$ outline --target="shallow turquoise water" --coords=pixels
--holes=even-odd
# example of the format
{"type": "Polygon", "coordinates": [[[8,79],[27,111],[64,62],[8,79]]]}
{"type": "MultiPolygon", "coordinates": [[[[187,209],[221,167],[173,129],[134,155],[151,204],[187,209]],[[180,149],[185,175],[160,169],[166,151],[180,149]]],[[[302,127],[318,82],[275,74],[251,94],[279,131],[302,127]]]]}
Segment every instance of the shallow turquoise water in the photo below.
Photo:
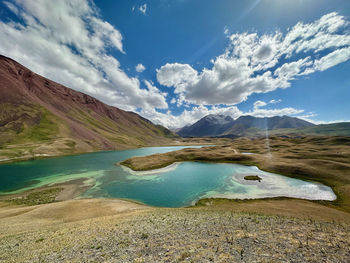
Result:
{"type": "Polygon", "coordinates": [[[11,164],[0,165],[0,193],[16,192],[52,183],[62,182],[83,177],[90,177],[96,184],[83,195],[87,197],[108,197],[132,199],[154,206],[177,207],[189,205],[202,197],[253,198],[284,196],[320,200],[334,200],[335,196],[330,188],[322,185],[303,181],[261,171],[253,166],[245,166],[234,164],[223,164],[188,162],[182,163],[158,170],[149,172],[134,172],[127,168],[114,165],[115,163],[131,157],[160,153],[187,148],[179,146],[180,147],[152,147],[120,151],[102,152],[22,162],[11,164]],[[244,180],[243,177],[248,174],[258,174],[263,178],[262,182],[244,180]]]}

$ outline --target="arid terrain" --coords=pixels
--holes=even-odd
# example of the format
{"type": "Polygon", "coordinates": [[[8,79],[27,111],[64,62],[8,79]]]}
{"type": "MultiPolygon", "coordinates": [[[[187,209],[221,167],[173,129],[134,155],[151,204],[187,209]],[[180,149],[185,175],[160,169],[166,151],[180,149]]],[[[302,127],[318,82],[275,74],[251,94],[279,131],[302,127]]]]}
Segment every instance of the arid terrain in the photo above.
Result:
{"type": "MultiPolygon", "coordinates": [[[[349,222],[315,219],[311,216],[296,217],[282,215],[285,208],[276,206],[277,215],[269,215],[236,210],[229,207],[207,205],[190,208],[167,209],[163,208],[152,208],[126,201],[102,199],[84,199],[27,207],[5,206],[0,208],[0,262],[292,262],[347,262],[350,257],[350,236],[349,222]]],[[[308,211],[310,215],[318,209],[311,204],[308,211]]],[[[327,213],[327,209],[332,209],[326,207],[321,212],[327,213]]],[[[346,213],[342,219],[346,219],[346,213]]]]}
{"type": "MultiPolygon", "coordinates": [[[[254,165],[258,165],[261,169],[299,178],[321,182],[332,187],[338,198],[335,202],[321,201],[312,201],[287,198],[274,198],[251,200],[201,199],[195,206],[186,208],[155,208],[128,201],[108,199],[70,199],[78,197],[84,190],[84,179],[36,189],[12,196],[2,196],[0,204],[0,262],[292,262],[348,262],[350,255],[349,176],[349,164],[350,150],[349,139],[345,137],[328,137],[278,138],[269,139],[269,149],[265,139],[221,139],[211,142],[227,144],[196,149],[186,149],[165,154],[134,158],[124,161],[129,166],[138,170],[162,167],[176,161],[203,161],[230,162],[254,165]]],[[[180,143],[194,143],[195,139],[186,139],[180,143]]],[[[201,138],[198,142],[209,143],[210,139],[201,138]]]]}

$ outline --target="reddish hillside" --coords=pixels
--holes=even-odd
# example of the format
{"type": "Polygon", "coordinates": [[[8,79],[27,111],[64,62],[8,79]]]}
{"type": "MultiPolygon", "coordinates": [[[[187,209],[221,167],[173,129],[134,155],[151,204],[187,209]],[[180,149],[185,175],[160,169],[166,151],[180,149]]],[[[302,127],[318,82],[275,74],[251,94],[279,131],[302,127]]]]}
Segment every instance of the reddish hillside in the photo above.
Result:
{"type": "Polygon", "coordinates": [[[129,112],[107,105],[92,97],[68,88],[34,73],[10,58],[0,56],[0,143],[2,155],[7,156],[6,151],[17,156],[25,154],[20,150],[35,154],[47,154],[63,152],[78,152],[124,148],[134,146],[150,145],[156,141],[161,142],[166,140],[165,138],[174,136],[171,132],[163,127],[152,123],[135,113],[129,112]],[[17,152],[8,150],[16,148],[17,152]],[[22,147],[14,147],[17,145],[22,147]]]}

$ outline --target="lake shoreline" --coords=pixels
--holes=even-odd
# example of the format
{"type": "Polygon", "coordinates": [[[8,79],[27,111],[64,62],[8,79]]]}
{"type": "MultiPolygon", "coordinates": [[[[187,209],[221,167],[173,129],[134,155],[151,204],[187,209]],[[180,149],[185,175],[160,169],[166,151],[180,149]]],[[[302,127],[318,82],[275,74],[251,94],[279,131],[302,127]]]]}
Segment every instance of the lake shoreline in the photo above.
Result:
{"type": "Polygon", "coordinates": [[[300,218],[314,218],[318,220],[332,221],[333,220],[346,223],[350,225],[350,218],[344,218],[338,215],[345,213],[336,209],[323,205],[328,201],[316,200],[311,200],[299,198],[281,196],[277,197],[251,198],[240,199],[216,197],[212,197],[208,198],[204,197],[194,201],[189,206],[177,207],[165,207],[148,205],[140,201],[124,198],[114,198],[108,197],[94,198],[80,196],[93,186],[85,183],[92,178],[82,178],[78,179],[72,180],[63,183],[53,184],[32,189],[16,194],[0,195],[0,212],[2,207],[36,207],[31,205],[17,205],[8,201],[15,199],[22,198],[29,194],[37,192],[40,193],[53,189],[62,188],[62,190],[57,194],[54,202],[38,204],[44,206],[53,203],[57,203],[75,201],[77,205],[85,200],[95,200],[96,202],[104,200],[116,201],[123,201],[132,204],[134,204],[153,209],[168,209],[172,210],[197,208],[206,207],[210,209],[232,209],[237,212],[251,212],[263,215],[285,215],[300,218]],[[315,210],[314,214],[305,214],[305,207],[311,207],[315,210]],[[317,210],[322,211],[325,209],[330,212],[327,216],[323,216],[316,212],[317,210]],[[300,206],[301,213],[298,209],[291,210],[285,209],[292,204],[293,207],[300,206]],[[262,204],[269,204],[262,210],[262,204]],[[278,203],[278,206],[273,205],[273,203],[278,203]],[[282,209],[277,206],[287,207],[282,209]]]}
{"type": "MultiPolygon", "coordinates": [[[[95,182],[94,178],[88,177],[79,178],[58,183],[51,183],[47,185],[41,186],[21,192],[13,194],[4,194],[0,195],[0,202],[7,202],[14,199],[21,198],[28,195],[32,193],[40,192],[44,192],[52,189],[63,188],[57,195],[54,202],[59,202],[72,200],[76,200],[97,199],[95,200],[105,199],[105,197],[98,198],[88,197],[90,196],[83,197],[84,193],[90,189],[95,186],[95,182]]],[[[220,200],[224,199],[226,202],[241,203],[250,203],[256,201],[266,201],[283,200],[288,202],[301,201],[305,201],[314,203],[319,205],[325,202],[331,202],[333,201],[321,200],[316,200],[312,199],[291,197],[283,196],[276,196],[256,198],[232,198],[228,195],[224,197],[221,195],[216,196],[208,197],[202,197],[197,200],[194,200],[191,205],[187,205],[180,207],[152,206],[139,201],[127,198],[117,198],[109,197],[106,199],[113,200],[122,200],[133,203],[149,207],[158,208],[172,209],[183,208],[189,208],[193,207],[202,206],[205,200],[220,200]]],[[[162,168],[155,171],[161,171],[165,168],[162,168]]],[[[176,163],[175,167],[180,163],[176,163]]],[[[140,173],[144,173],[142,170],[140,173]]],[[[243,176],[246,174],[240,174],[243,176]]]]}
{"type": "Polygon", "coordinates": [[[50,190],[59,188],[62,190],[57,193],[55,200],[57,202],[77,199],[81,198],[84,193],[89,189],[94,186],[95,183],[92,184],[92,178],[87,177],[85,178],[81,178],[77,179],[69,180],[65,182],[57,183],[52,183],[45,185],[26,190],[16,193],[10,193],[8,194],[4,193],[0,195],[0,202],[3,201],[15,200],[19,198],[22,198],[29,195],[33,193],[49,191],[50,190]]]}
{"type": "MultiPolygon", "coordinates": [[[[77,179],[69,180],[62,183],[51,183],[47,185],[36,187],[28,191],[24,190],[17,193],[5,195],[2,196],[15,197],[19,197],[26,193],[30,193],[34,191],[39,191],[48,189],[52,189],[56,187],[63,187],[62,193],[57,197],[57,201],[68,200],[82,197],[83,193],[92,188],[96,183],[93,177],[84,177],[77,179]],[[86,182],[90,181],[90,183],[86,182]]],[[[132,171],[130,168],[126,167],[119,162],[122,168],[125,169],[132,174],[137,176],[152,175],[162,172],[166,172],[172,170],[176,168],[180,162],[176,162],[171,164],[164,167],[149,171],[132,171]]],[[[233,195],[221,193],[215,193],[217,194],[207,197],[214,198],[225,198],[229,200],[242,200],[247,199],[252,200],[256,200],[268,198],[273,198],[283,196],[283,194],[277,194],[269,196],[255,197],[248,198],[244,197],[238,197],[238,198],[233,195]]],[[[314,199],[306,197],[304,198],[299,198],[303,200],[308,200],[329,202],[333,202],[335,199],[314,199]]],[[[183,150],[191,151],[196,150],[200,150],[200,148],[187,148],[183,150]]],[[[175,152],[170,152],[162,154],[157,155],[165,155],[170,154],[175,152]]],[[[295,198],[300,199],[296,196],[289,196],[288,198],[295,198]]],[[[150,156],[145,156],[143,157],[134,157],[137,158],[147,158],[150,156]]],[[[204,146],[203,150],[208,150],[208,148],[204,146]]],[[[214,163],[223,163],[220,161],[215,161],[214,163]]],[[[239,154],[237,151],[233,151],[236,155],[239,154]]],[[[250,184],[250,182],[248,181],[245,183],[250,184]]],[[[200,162],[207,162],[205,161],[197,161],[200,162]]],[[[211,146],[210,149],[214,149],[211,146]]],[[[196,202],[192,202],[193,205],[196,202]]]]}
{"type": "Polygon", "coordinates": [[[323,138],[317,137],[307,137],[298,139],[278,138],[270,138],[270,149],[266,152],[265,139],[237,139],[231,145],[208,147],[204,147],[200,149],[186,149],[160,154],[156,154],[147,156],[130,158],[120,163],[136,171],[143,171],[151,169],[165,167],[174,162],[184,162],[188,161],[201,162],[224,163],[234,163],[258,167],[260,170],[306,181],[320,183],[331,188],[336,196],[336,200],[331,202],[324,201],[324,205],[336,208],[345,211],[350,212],[350,178],[346,175],[350,168],[348,160],[345,154],[350,152],[350,147],[346,144],[340,144],[337,137],[328,136],[323,138]],[[242,154],[238,152],[254,152],[254,154],[242,154]]]}
{"type": "MultiPolygon", "coordinates": [[[[338,199],[334,201],[306,201],[308,205],[312,204],[322,209],[326,207],[330,209],[336,209],[330,211],[349,211],[346,206],[347,197],[345,192],[340,192],[339,184],[336,180],[340,177],[337,175],[333,177],[331,181],[326,180],[322,173],[320,177],[315,176],[315,172],[311,170],[311,176],[306,176],[301,172],[304,172],[304,164],[300,161],[304,161],[308,159],[299,159],[304,156],[301,154],[296,154],[297,159],[289,154],[288,159],[299,167],[296,174],[293,175],[289,165],[277,166],[279,172],[275,172],[274,167],[267,166],[264,162],[261,166],[253,163],[251,158],[254,158],[268,161],[271,158],[280,162],[287,162],[271,150],[272,154],[270,157],[257,147],[260,147],[259,143],[265,145],[263,140],[245,140],[236,140],[234,145],[222,146],[206,147],[202,149],[187,149],[182,151],[197,152],[195,151],[213,153],[212,156],[217,159],[211,162],[219,163],[224,162],[216,160],[221,157],[225,151],[238,155],[238,159],[242,156],[230,148],[238,149],[239,152],[254,152],[254,155],[245,155],[244,159],[239,161],[230,160],[223,163],[236,163],[246,165],[254,165],[265,171],[284,175],[292,178],[296,178],[308,181],[319,182],[332,188],[338,199]],[[241,147],[239,142],[243,142],[241,147]]],[[[255,203],[257,205],[249,211],[259,211],[260,200],[265,203],[281,201],[283,203],[289,203],[293,204],[297,202],[295,198],[283,198],[283,201],[278,198],[274,198],[271,200],[264,198],[260,198],[258,199],[247,200],[233,199],[226,199],[222,202],[229,204],[228,206],[242,202],[245,204],[255,203]]],[[[305,151],[310,148],[312,151],[319,146],[315,145],[307,146],[297,142],[297,146],[302,147],[303,151],[305,151]]],[[[82,181],[76,181],[72,187],[73,190],[79,188],[78,185],[82,186],[82,181]]],[[[340,146],[336,145],[335,147],[338,152],[340,147],[344,148],[343,152],[347,150],[346,146],[340,146]]],[[[323,164],[324,163],[317,163],[317,167],[321,169],[323,164]]],[[[214,202],[216,206],[221,207],[220,201],[214,202]]],[[[272,206],[265,211],[275,211],[272,206]]],[[[286,144],[287,139],[282,142],[277,142],[280,144],[286,144]]],[[[327,176],[337,173],[336,169],[332,172],[327,176]]],[[[295,151],[292,144],[292,146],[286,148],[295,151]]],[[[271,139],[271,144],[273,148],[275,142],[271,139]]],[[[347,183],[343,183],[341,187],[347,187],[347,183]]],[[[325,138],[318,138],[324,143],[325,138]]],[[[176,152],[172,152],[164,154],[176,154],[176,152]]],[[[322,151],[318,151],[317,154],[323,154],[322,151]]],[[[199,163],[207,160],[198,160],[199,163]]],[[[201,204],[201,199],[196,202],[201,204]]],[[[323,148],[328,149],[324,145],[323,148]]],[[[324,173],[328,173],[327,169],[324,173]]],[[[135,157],[138,158],[145,158],[143,157],[135,157]]],[[[58,186],[54,184],[53,187],[58,186]]]]}
{"type": "Polygon", "coordinates": [[[125,147],[118,149],[105,150],[101,149],[94,151],[73,152],[71,153],[49,154],[43,154],[29,155],[13,157],[11,158],[7,157],[0,159],[0,166],[4,164],[8,164],[26,161],[45,159],[61,157],[72,156],[94,153],[104,152],[119,151],[135,149],[139,149],[151,147],[161,147],[184,146],[192,146],[205,145],[203,146],[219,145],[223,144],[226,140],[219,140],[212,138],[206,141],[200,141],[202,140],[196,141],[195,139],[186,141],[180,141],[176,140],[166,144],[160,144],[137,146],[131,146],[125,147]]]}

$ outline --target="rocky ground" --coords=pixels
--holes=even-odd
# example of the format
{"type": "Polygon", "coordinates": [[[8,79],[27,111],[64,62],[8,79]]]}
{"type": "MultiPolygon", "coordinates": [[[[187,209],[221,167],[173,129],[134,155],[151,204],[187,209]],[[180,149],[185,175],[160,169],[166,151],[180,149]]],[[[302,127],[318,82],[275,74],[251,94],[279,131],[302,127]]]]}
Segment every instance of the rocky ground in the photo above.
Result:
{"type": "Polygon", "coordinates": [[[206,208],[182,208],[180,209],[151,209],[130,211],[126,213],[70,222],[55,223],[44,227],[23,230],[16,233],[1,235],[0,242],[0,262],[350,262],[350,226],[345,224],[279,216],[267,216],[250,213],[235,213],[231,211],[213,210],[206,208]]]}

